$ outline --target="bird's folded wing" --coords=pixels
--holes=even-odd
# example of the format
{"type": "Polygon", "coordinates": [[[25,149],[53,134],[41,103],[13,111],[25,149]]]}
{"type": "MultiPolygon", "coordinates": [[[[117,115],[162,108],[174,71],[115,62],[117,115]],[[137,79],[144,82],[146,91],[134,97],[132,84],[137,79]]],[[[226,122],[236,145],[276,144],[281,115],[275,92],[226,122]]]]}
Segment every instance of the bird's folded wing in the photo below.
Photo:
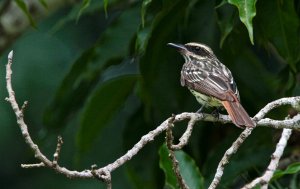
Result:
{"type": "Polygon", "coordinates": [[[184,69],[182,70],[181,79],[181,83],[186,86],[193,90],[203,94],[205,94],[209,96],[212,96],[222,101],[235,101],[233,89],[231,88],[230,81],[224,76],[220,75],[216,75],[212,73],[206,72],[195,67],[193,68],[184,69]]]}

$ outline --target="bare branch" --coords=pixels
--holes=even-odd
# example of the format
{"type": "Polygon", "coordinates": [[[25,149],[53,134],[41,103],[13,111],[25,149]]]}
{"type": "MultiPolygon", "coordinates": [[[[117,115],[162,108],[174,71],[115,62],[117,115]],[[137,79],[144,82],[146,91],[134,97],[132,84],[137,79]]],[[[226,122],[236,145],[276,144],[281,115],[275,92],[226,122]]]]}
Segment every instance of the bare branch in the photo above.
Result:
{"type": "Polygon", "coordinates": [[[181,175],[178,161],[176,158],[173,146],[173,142],[174,138],[172,132],[172,128],[174,127],[173,123],[174,121],[175,115],[173,115],[173,119],[170,119],[168,125],[168,127],[166,131],[166,139],[167,147],[169,151],[169,157],[172,163],[172,167],[174,172],[177,179],[177,181],[181,189],[189,189],[189,188],[185,182],[185,181],[181,175]]]}
{"type": "MultiPolygon", "coordinates": [[[[172,122],[171,124],[185,120],[189,120],[186,131],[179,140],[179,144],[175,145],[171,144],[168,148],[173,150],[180,149],[185,145],[186,145],[191,135],[194,124],[198,121],[203,121],[227,123],[231,122],[229,116],[220,114],[218,118],[209,114],[201,113],[183,113],[170,117],[153,130],[144,136],[129,150],[122,156],[113,162],[101,168],[94,167],[90,170],[74,171],[58,165],[58,161],[62,144],[62,138],[59,136],[56,150],[53,156],[54,156],[53,161],[50,161],[40,150],[37,144],[34,143],[29,133],[28,128],[24,120],[24,110],[28,102],[24,102],[23,106],[19,108],[12,85],[11,77],[12,75],[11,64],[12,66],[13,51],[11,51],[8,56],[8,62],[6,66],[6,84],[8,93],[8,97],[6,99],[10,104],[16,116],[18,124],[24,139],[27,144],[32,150],[35,157],[41,162],[37,164],[22,164],[21,166],[25,168],[47,167],[70,178],[96,178],[107,183],[107,188],[111,189],[111,172],[118,168],[135,156],[144,146],[154,140],[154,138],[169,128],[169,123],[172,122]]],[[[276,100],[268,104],[262,109],[257,114],[253,119],[256,123],[256,127],[261,126],[265,126],[278,129],[283,128],[296,130],[300,130],[300,116],[299,114],[288,120],[273,120],[268,118],[264,118],[271,110],[282,105],[290,105],[298,111],[300,108],[300,97],[290,97],[276,100]]],[[[254,128],[246,128],[227,151],[219,164],[215,177],[209,189],[215,188],[218,184],[223,174],[224,166],[229,163],[229,158],[233,155],[244,141],[251,133],[254,128]]],[[[277,144],[283,143],[282,141],[277,144]]]]}
{"type": "Polygon", "coordinates": [[[209,189],[215,189],[218,185],[220,181],[223,174],[224,169],[225,165],[229,163],[229,159],[238,149],[245,140],[251,133],[254,128],[255,127],[247,127],[239,136],[232,145],[225,153],[223,157],[219,163],[215,176],[212,182],[209,187],[209,189]]]}
{"type": "Polygon", "coordinates": [[[266,171],[262,176],[257,178],[248,184],[243,187],[242,189],[249,189],[253,188],[257,185],[260,184],[262,188],[267,188],[268,184],[273,176],[278,166],[279,161],[287,144],[288,139],[289,139],[292,132],[292,130],[290,129],[283,129],[283,131],[280,139],[278,143],[277,144],[276,149],[274,152],[271,156],[271,161],[266,171]]]}
{"type": "Polygon", "coordinates": [[[58,138],[56,150],[53,156],[54,157],[53,159],[53,163],[52,161],[53,166],[57,166],[58,161],[61,149],[63,142],[62,137],[60,136],[58,136],[58,138]]]}
{"type": "MultiPolygon", "coordinates": [[[[266,114],[270,112],[271,110],[276,108],[280,106],[286,105],[290,105],[298,111],[299,111],[300,100],[300,96],[296,96],[298,97],[288,97],[279,99],[269,103],[257,113],[253,119],[256,120],[260,120],[266,116],[266,114]]],[[[299,124],[298,122],[298,126],[299,128],[299,124]]]]}
{"type": "Polygon", "coordinates": [[[45,167],[45,165],[42,161],[41,163],[35,164],[21,164],[21,167],[24,168],[36,168],[45,167]]]}
{"type": "MultiPolygon", "coordinates": [[[[274,128],[283,128],[287,125],[288,128],[299,129],[300,116],[299,114],[293,117],[293,119],[287,119],[283,121],[272,120],[268,118],[264,119],[261,119],[269,112],[273,109],[281,105],[287,105],[287,104],[291,105],[295,108],[299,109],[300,97],[288,97],[290,98],[285,98],[279,99],[267,104],[264,108],[259,111],[253,119],[253,120],[257,122],[256,127],[259,126],[270,126],[274,128]],[[286,125],[283,124],[285,123],[286,125]]],[[[225,165],[229,163],[229,159],[238,149],[245,140],[250,135],[252,131],[255,127],[253,128],[246,128],[236,140],[232,145],[225,153],[222,159],[219,164],[214,178],[212,182],[209,187],[209,189],[215,189],[218,185],[223,175],[223,173],[225,165]]]]}
{"type": "Polygon", "coordinates": [[[58,166],[53,166],[53,162],[48,159],[40,150],[38,146],[33,141],[28,131],[28,128],[23,118],[23,110],[19,108],[19,107],[16,100],[14,91],[12,87],[12,82],[11,80],[12,72],[11,68],[13,55],[13,51],[11,51],[8,56],[8,62],[6,66],[6,80],[8,95],[9,95],[6,99],[11,105],[12,108],[15,113],[17,120],[17,122],[20,128],[22,134],[25,141],[32,150],[34,152],[35,158],[36,158],[42,162],[38,164],[30,164],[22,165],[22,167],[27,168],[39,167],[43,166],[51,168],[60,173],[65,175],[70,178],[92,178],[93,176],[90,171],[81,171],[81,172],[69,170],[63,167],[58,166]]]}
{"type": "Polygon", "coordinates": [[[190,118],[190,122],[189,120],[186,131],[184,133],[179,140],[180,141],[177,145],[173,145],[173,143],[171,147],[173,150],[177,150],[181,149],[187,144],[190,137],[192,133],[193,128],[195,124],[196,120],[195,116],[191,116],[190,118]]]}
{"type": "Polygon", "coordinates": [[[96,166],[95,164],[91,166],[91,172],[95,178],[106,183],[107,185],[107,189],[111,189],[112,187],[111,179],[111,175],[109,171],[104,169],[98,170],[97,169],[97,164],[96,166]]]}

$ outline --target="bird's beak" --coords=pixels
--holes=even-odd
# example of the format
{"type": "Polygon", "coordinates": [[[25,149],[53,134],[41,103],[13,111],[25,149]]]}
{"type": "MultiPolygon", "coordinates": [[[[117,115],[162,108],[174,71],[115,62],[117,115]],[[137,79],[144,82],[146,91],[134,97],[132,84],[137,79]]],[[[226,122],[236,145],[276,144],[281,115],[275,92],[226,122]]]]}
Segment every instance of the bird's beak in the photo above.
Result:
{"type": "Polygon", "coordinates": [[[187,50],[187,48],[183,45],[182,44],[168,43],[167,45],[176,49],[180,52],[188,51],[187,50]]]}

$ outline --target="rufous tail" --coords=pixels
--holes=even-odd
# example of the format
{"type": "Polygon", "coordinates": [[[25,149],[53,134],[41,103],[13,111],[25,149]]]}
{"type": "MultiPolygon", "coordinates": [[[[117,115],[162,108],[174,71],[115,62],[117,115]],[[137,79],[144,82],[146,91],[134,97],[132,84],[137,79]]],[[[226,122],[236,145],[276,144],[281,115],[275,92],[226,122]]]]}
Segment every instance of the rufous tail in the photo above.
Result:
{"type": "Polygon", "coordinates": [[[229,102],[231,101],[222,101],[223,106],[224,106],[233,122],[235,125],[241,128],[243,128],[243,126],[250,127],[254,127],[255,125],[255,124],[251,119],[245,110],[239,102],[237,101],[229,102]]]}

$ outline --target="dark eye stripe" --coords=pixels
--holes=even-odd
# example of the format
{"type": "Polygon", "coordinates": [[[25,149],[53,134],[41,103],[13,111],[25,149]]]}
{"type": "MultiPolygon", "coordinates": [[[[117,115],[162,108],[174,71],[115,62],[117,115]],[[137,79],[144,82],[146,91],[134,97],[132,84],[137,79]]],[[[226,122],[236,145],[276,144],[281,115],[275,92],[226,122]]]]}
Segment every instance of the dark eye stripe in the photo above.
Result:
{"type": "Polygon", "coordinates": [[[210,52],[209,52],[205,49],[198,46],[186,46],[186,47],[189,51],[194,53],[200,56],[204,57],[208,57],[210,56],[210,52]]]}

